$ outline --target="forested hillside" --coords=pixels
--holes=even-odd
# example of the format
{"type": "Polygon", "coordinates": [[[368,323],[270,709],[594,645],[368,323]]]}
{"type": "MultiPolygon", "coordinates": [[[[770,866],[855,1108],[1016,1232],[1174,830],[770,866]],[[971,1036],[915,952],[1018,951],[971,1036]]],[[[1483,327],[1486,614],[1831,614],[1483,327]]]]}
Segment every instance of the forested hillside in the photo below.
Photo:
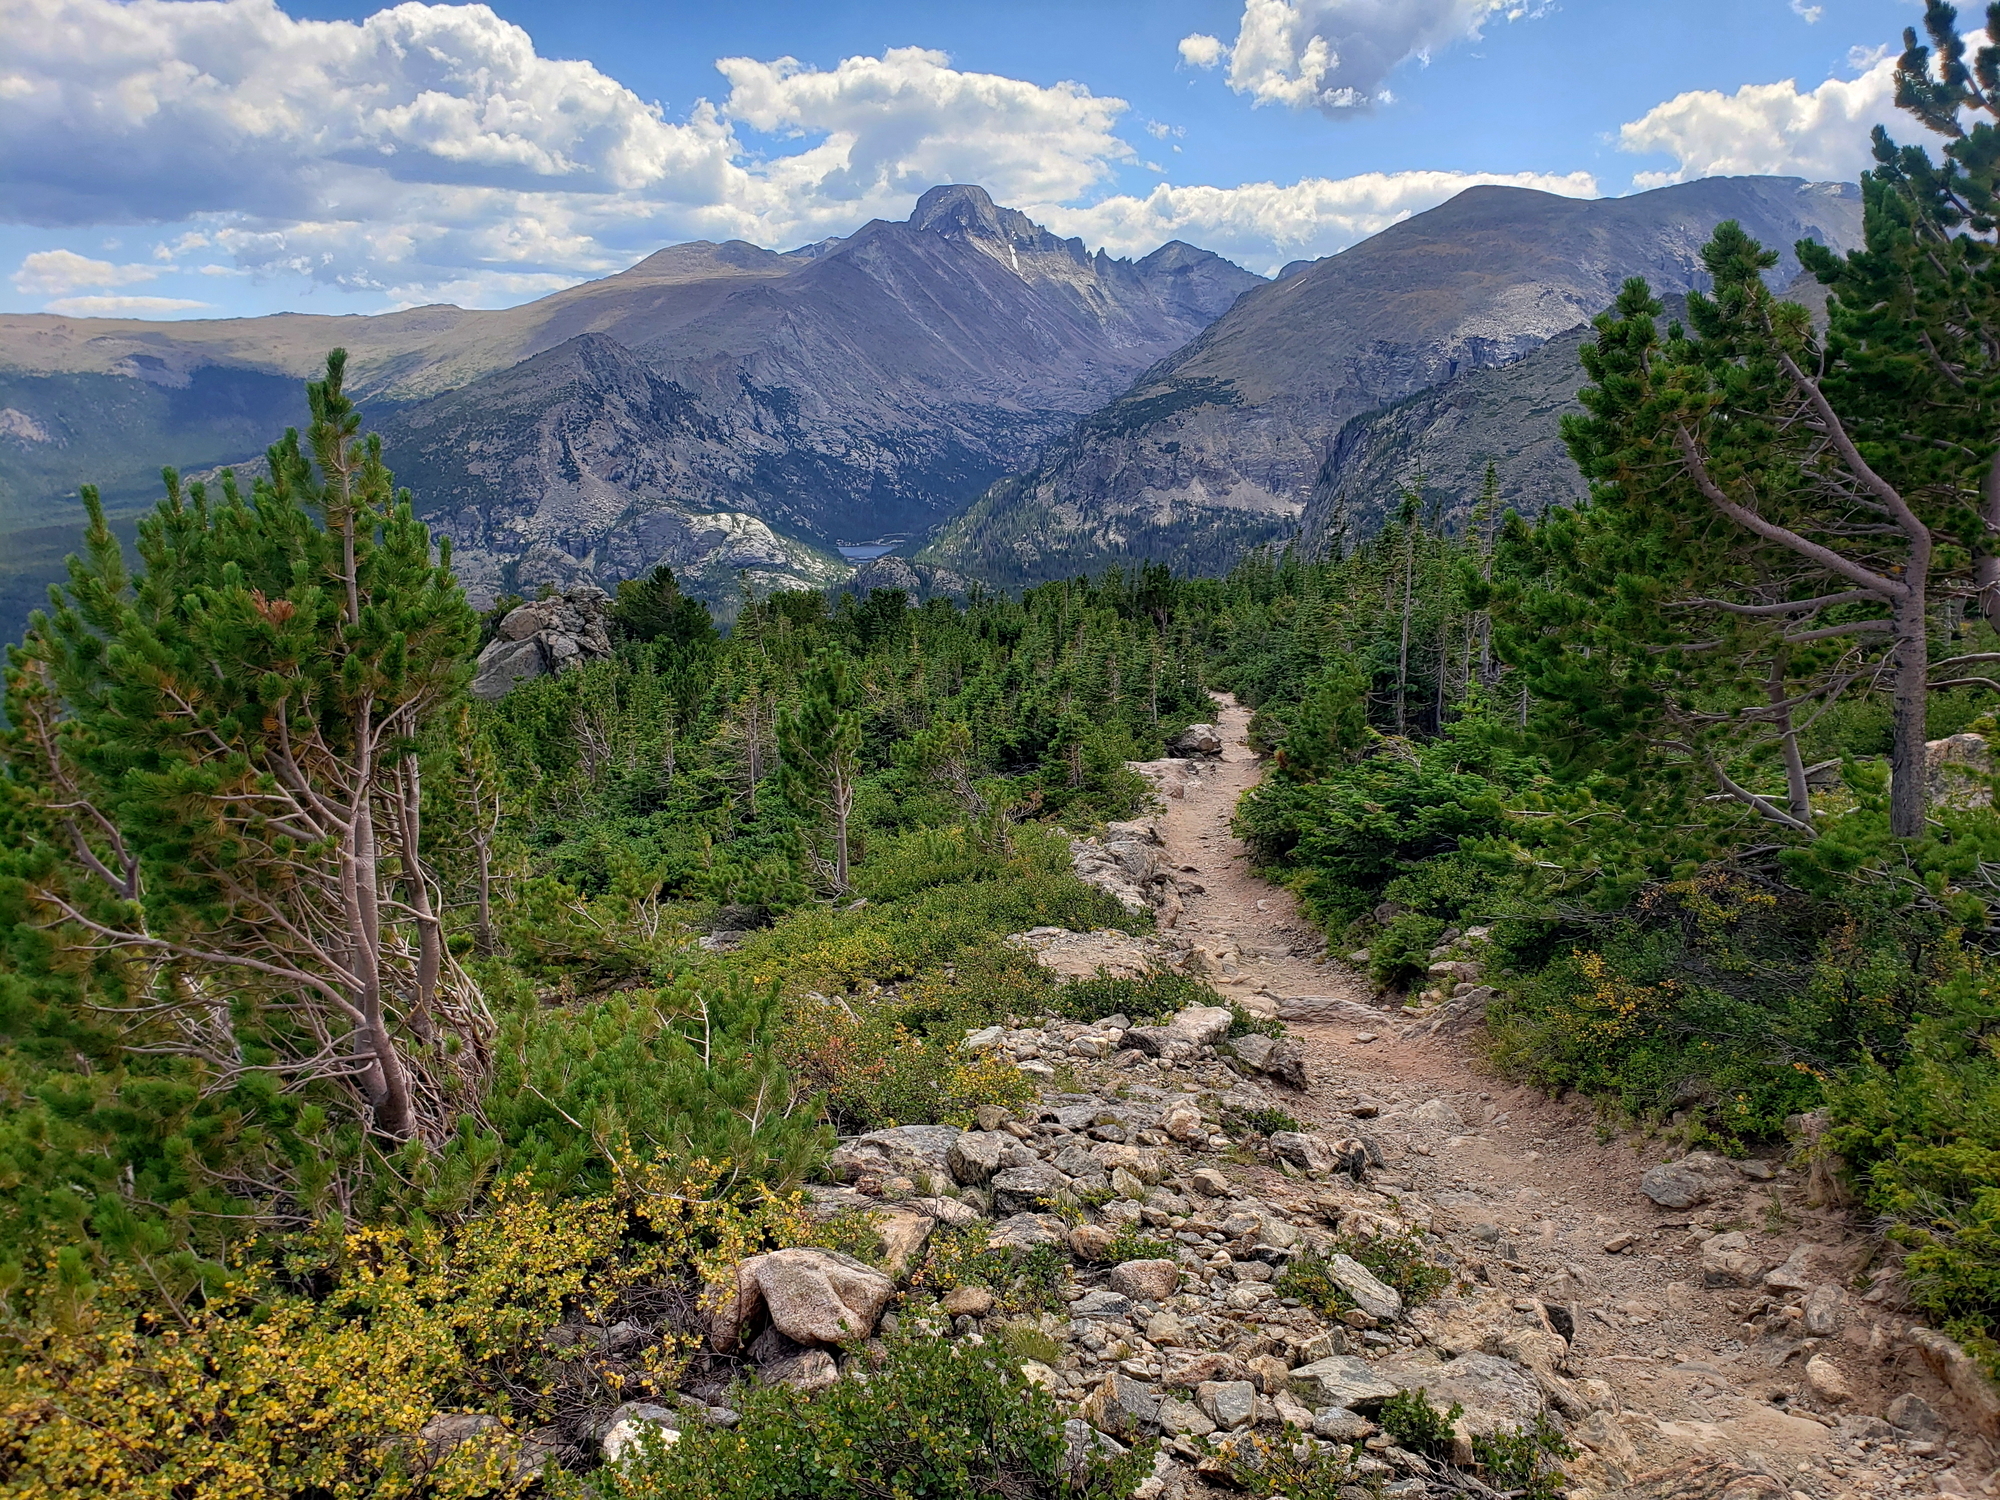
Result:
{"type": "MultiPolygon", "coordinates": [[[[1083,1053],[993,1051],[1003,1023],[1091,1021],[1171,1056],[1175,1012],[1219,999],[1197,972],[1057,977],[1018,937],[1038,927],[1146,935],[1155,916],[1078,877],[1071,840],[1140,811],[1153,790],[1135,770],[1235,693],[1269,762],[1236,819],[1260,869],[1290,886],[1345,961],[1421,1016],[1451,1002],[1432,965],[1472,928],[1486,931],[1486,1055],[1499,1074],[1595,1103],[1604,1122],[1728,1154],[1791,1139],[1879,1224],[1915,1307],[2000,1374],[2000,824],[1988,738],[2000,730],[2000,353],[1992,130],[1984,123],[1933,162],[1880,138],[1865,252],[1797,251],[1832,294],[1825,333],[1765,284],[1777,254],[1724,223],[1681,322],[1632,281],[1581,348],[1582,409],[1563,429],[1591,497],[1529,520],[1487,498],[1447,525],[1409,493],[1371,536],[1331,534],[1322,554],[1257,552],[1220,578],[1150,566],[960,601],[782,591],[748,603],[725,636],[664,568],[618,588],[613,655],[475,703],[467,682],[500,612],[479,615],[347,395],[339,352],[253,485],[167,482],[130,555],[96,497],[67,585],[9,655],[0,804],[0,1495],[783,1497],[1159,1496],[1151,1436],[1105,1409],[1137,1362],[1111,1344],[1097,1407],[1059,1406],[1052,1381],[1073,1245],[1118,1268],[1255,1263],[1244,1307],[1316,1308],[1380,1353],[1405,1304],[1472,1286],[1437,1234],[1362,1215],[1326,1255],[1166,1210],[1135,1175],[1045,1196],[1067,1240],[991,1240],[1002,1157],[1041,1126],[1038,1079],[1060,1089],[1083,1053]],[[735,1347],[772,1284],[747,1279],[754,1256],[810,1249],[821,1293],[902,1278],[862,1319],[815,1335],[823,1382],[763,1381],[797,1346],[735,1347]],[[820,1183],[839,1134],[945,1123],[994,1157],[947,1188],[877,1172],[869,1195],[820,1183]],[[875,1208],[928,1203],[924,1235],[897,1248],[875,1208]],[[606,1461],[621,1421],[652,1428],[633,1463],[606,1461]]],[[[1254,1494],[1344,1498],[1386,1441],[1330,1397],[1305,1435],[1274,1399],[1339,1375],[1331,1342],[1293,1370],[1266,1338],[1258,1378],[1189,1384],[1270,1431],[1198,1472],[1254,1494]]],[[[1381,1427],[1440,1492],[1553,1500],[1567,1441],[1545,1422],[1479,1433],[1395,1387],[1373,1390],[1381,1427]]],[[[1977,59],[1982,91],[1914,45],[1903,66],[1909,107],[1935,125],[2000,96],[2000,52],[1977,59]]],[[[1182,1133],[1253,1162],[1300,1123],[1275,1109],[1182,1133]]],[[[1269,1060],[1278,1023],[1216,1009],[1207,1041],[1269,1060]]],[[[1320,1184],[1370,1169],[1359,1137],[1303,1159],[1320,1184]]],[[[1083,1104],[1060,1137],[1124,1148],[1126,1128],[1083,1104]]]]}

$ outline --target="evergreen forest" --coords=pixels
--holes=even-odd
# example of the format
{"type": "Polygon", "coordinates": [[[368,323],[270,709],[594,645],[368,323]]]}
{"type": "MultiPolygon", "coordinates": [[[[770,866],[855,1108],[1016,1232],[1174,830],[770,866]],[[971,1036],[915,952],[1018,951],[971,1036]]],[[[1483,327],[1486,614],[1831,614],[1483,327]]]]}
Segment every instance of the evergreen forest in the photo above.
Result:
{"type": "Polygon", "coordinates": [[[528,1478],[475,1444],[433,1463],[415,1434],[441,1412],[486,1414],[519,1430],[574,1431],[633,1395],[670,1391],[700,1335],[699,1298],[743,1254],[788,1244],[865,1251],[865,1233],[808,1216],[798,1194],[844,1133],[972,1119],[1033,1095],[1021,1072],[960,1047],[968,1031],[1016,1016],[1157,1017],[1213,995],[1195,978],[1055,980],[1009,934],[1150,925],[1071,871],[1070,840],[1141,811],[1151,789],[1133,770],[1234,693],[1267,771],[1236,816],[1254,859],[1384,993],[1417,995],[1448,932],[1490,928],[1496,978],[1483,1045],[1502,1074],[1594,1102],[1605,1120],[1731,1155],[1814,1128],[1847,1193],[1882,1225],[1922,1310],[2000,1376],[2000,823],[1987,744],[2000,726],[2000,271],[1995,246],[2000,51],[1967,56],[1946,7],[1932,6],[1932,43],[1905,52],[1901,100],[1933,148],[1877,140],[1863,251],[1798,250],[1830,295],[1823,322],[1766,284],[1775,253],[1724,223],[1703,252],[1712,284],[1678,321],[1637,281],[1594,323],[1565,440],[1593,486],[1588,504],[1526,518],[1485,499],[1449,526],[1409,494],[1382,529],[1315,553],[1266,547],[1209,576],[1162,563],[963,599],[801,592],[750,599],[724,632],[663,568],[619,586],[611,657],[474,701],[472,661],[510,603],[476,612],[348,396],[338,351],[255,482],[175,476],[127,552],[96,503],[68,577],[8,656],[0,792],[0,1494],[166,1496],[625,1495],[1130,1495],[1133,1463],[1066,1466],[1054,1402],[1002,1360],[913,1340],[860,1395],[757,1395],[731,1448],[641,1486],[569,1447],[528,1478]],[[550,1332],[640,1310],[676,1329],[640,1376],[550,1332]]]}

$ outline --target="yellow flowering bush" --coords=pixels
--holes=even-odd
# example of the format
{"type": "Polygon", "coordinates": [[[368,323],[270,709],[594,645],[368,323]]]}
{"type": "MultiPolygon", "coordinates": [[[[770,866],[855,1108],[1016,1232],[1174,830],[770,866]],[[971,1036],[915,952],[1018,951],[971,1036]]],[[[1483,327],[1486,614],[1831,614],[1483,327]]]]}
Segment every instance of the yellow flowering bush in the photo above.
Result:
{"type": "MultiPolygon", "coordinates": [[[[539,1446],[529,1431],[550,1416],[574,1375],[543,1336],[566,1319],[597,1320],[639,1290],[670,1285],[689,1301],[743,1255],[808,1238],[810,1226],[797,1197],[713,1197],[718,1173],[704,1163],[684,1179],[632,1164],[612,1195],[555,1203],[504,1183],[487,1211],[461,1225],[377,1228],[299,1237],[279,1255],[242,1267],[227,1289],[198,1308],[175,1308],[132,1279],[90,1290],[52,1264],[37,1293],[14,1296],[0,1334],[0,1495],[25,1500],[99,1494],[134,1500],[218,1500],[308,1492],[333,1497],[468,1497],[512,1493],[530,1480],[539,1446]],[[444,1411],[485,1412],[501,1424],[449,1451],[419,1439],[424,1425],[444,1411]]],[[[694,1334],[669,1331],[650,1351],[637,1381],[622,1373],[601,1404],[671,1389],[694,1334]]]]}

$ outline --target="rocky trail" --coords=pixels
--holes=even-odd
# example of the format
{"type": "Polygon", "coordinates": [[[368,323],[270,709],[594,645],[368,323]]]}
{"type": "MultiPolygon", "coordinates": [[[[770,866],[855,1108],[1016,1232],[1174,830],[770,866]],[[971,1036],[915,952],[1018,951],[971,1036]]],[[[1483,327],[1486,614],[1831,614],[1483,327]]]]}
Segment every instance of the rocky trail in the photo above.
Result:
{"type": "MultiPolygon", "coordinates": [[[[1583,1455],[1568,1467],[1577,1488],[1612,1494],[1677,1463],[1716,1459],[1808,1495],[1996,1492],[1995,1399],[1955,1349],[1898,1313],[1894,1273],[1865,1274],[1876,1246],[1840,1207],[1815,1204],[1807,1173],[1783,1159],[1728,1164],[1713,1156],[1651,1175],[1657,1204],[1640,1181],[1665,1152],[1600,1129],[1596,1111],[1501,1082],[1485,1066],[1464,1004],[1431,1005],[1420,1018],[1379,1009],[1367,978],[1327,959],[1319,932],[1299,914],[1289,893],[1256,878],[1229,826],[1238,798],[1260,778],[1261,764],[1244,742],[1249,711],[1226,698],[1218,720],[1220,756],[1167,771],[1157,828],[1164,863],[1179,877],[1172,933],[1191,947],[1219,990],[1254,1012],[1283,1016],[1303,1045],[1310,1085],[1287,1104],[1300,1119],[1338,1132],[1359,1118],[1388,1161],[1368,1182],[1379,1192],[1418,1194],[1478,1280],[1498,1297],[1571,1311],[1564,1365],[1570,1384],[1609,1396],[1572,1434],[1583,1455]]],[[[1441,980],[1482,1001],[1474,965],[1441,980]]]]}
{"type": "Polygon", "coordinates": [[[1875,1241],[1838,1206],[1814,1202],[1815,1173],[1787,1153],[1735,1163],[1604,1130],[1592,1109],[1505,1084],[1483,1067],[1477,1023],[1487,998],[1476,929],[1437,954],[1430,1000],[1408,1011],[1334,960],[1286,893],[1254,877],[1229,826],[1238,798],[1261,774],[1244,741],[1248,712],[1225,699],[1217,725],[1179,757],[1135,767],[1159,788],[1158,812],[1072,845],[1079,874],[1157,917],[1154,936],[1039,929],[1016,938],[1057,974],[1135,976],[1163,963],[1201,974],[1246,1011],[1286,1021],[1286,1036],[1231,1035],[1230,1010],[1192,1006],[1162,1025],[1043,1018],[968,1034],[963,1047],[1009,1062],[1038,1081],[1035,1108],[982,1107],[975,1129],[908,1125],[843,1140],[813,1201],[822,1216],[864,1212],[881,1242],[874,1265],[824,1249],[783,1250],[745,1262],[709,1327],[709,1355],[672,1411],[652,1404],[621,1408],[603,1441],[608,1456],[643,1422],[730,1421],[729,1390],[744,1371],[814,1389],[850,1374],[856,1332],[902,1331],[997,1345],[1068,1408],[1072,1451],[1157,1437],[1159,1459],[1141,1494],[1171,1500],[1228,1492],[1241,1456],[1295,1431],[1352,1467],[1342,1498],[1507,1493],[1472,1442],[1546,1419],[1575,1447],[1561,1483],[1570,1499],[1844,1500],[1861,1496],[1996,1494],[2000,1403],[1956,1344],[1912,1321],[1875,1241]],[[937,1247],[968,1239],[1057,1264],[1060,1303],[1024,1301],[1003,1278],[937,1274],[937,1247]],[[1436,1405],[1464,1407],[1447,1454],[1410,1452],[1376,1423],[1387,1397],[1422,1388],[1436,1405]],[[1450,1285],[1406,1298],[1353,1258],[1412,1246],[1450,1285]],[[1298,1267],[1340,1288],[1315,1297],[1298,1267]]]}

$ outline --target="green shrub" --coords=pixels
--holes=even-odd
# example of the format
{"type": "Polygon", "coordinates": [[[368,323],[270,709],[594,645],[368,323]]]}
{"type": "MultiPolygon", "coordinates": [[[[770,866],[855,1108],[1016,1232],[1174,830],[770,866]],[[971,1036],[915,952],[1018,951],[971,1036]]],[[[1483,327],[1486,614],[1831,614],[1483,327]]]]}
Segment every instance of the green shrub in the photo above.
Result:
{"type": "Polygon", "coordinates": [[[911,1287],[939,1294],[961,1286],[984,1286],[992,1291],[1004,1311],[1061,1311],[1071,1286],[1069,1259],[1065,1250],[1052,1244],[1026,1249],[986,1247],[987,1230],[976,1224],[960,1231],[936,1231],[928,1243],[924,1262],[911,1277],[911,1287]]]}
{"type": "Polygon", "coordinates": [[[1561,1462],[1576,1457],[1576,1450],[1545,1415],[1538,1415],[1533,1423],[1515,1433],[1473,1437],[1473,1457],[1490,1487],[1518,1496],[1520,1500],[1557,1500],[1567,1488],[1561,1462]]]}
{"type": "Polygon", "coordinates": [[[1394,918],[1369,944],[1369,975],[1379,986],[1401,988],[1423,979],[1427,974],[1431,953],[1436,948],[1447,926],[1443,919],[1414,912],[1408,912],[1394,918]]]}
{"type": "Polygon", "coordinates": [[[1381,1427],[1405,1449],[1431,1457],[1449,1458],[1453,1447],[1453,1426],[1463,1414],[1463,1408],[1455,1402],[1448,1410],[1441,1410],[1428,1401],[1426,1387],[1400,1392],[1384,1401],[1377,1417],[1381,1427]]]}
{"type": "Polygon", "coordinates": [[[1000,1350],[941,1340],[890,1340],[886,1357],[865,1381],[845,1380],[809,1397],[782,1386],[750,1388],[741,1403],[742,1422],[730,1429],[695,1427],[670,1447],[656,1444],[634,1459],[598,1470],[583,1492],[613,1500],[983,1500],[996,1495],[1028,1500],[1123,1500],[1150,1469],[1151,1454],[1144,1445],[1117,1459],[1093,1457],[1073,1476],[1069,1471],[1062,1412],[1048,1393],[1026,1381],[1000,1350]]]}
{"type": "Polygon", "coordinates": [[[1338,1445],[1315,1451],[1298,1442],[1301,1435],[1288,1427],[1282,1437],[1274,1439],[1253,1433],[1230,1440],[1224,1451],[1228,1473],[1233,1485],[1259,1500],[1353,1500],[1355,1491],[1370,1492],[1356,1468],[1356,1448],[1338,1445]]]}
{"type": "Polygon", "coordinates": [[[1100,976],[1072,981],[1061,988],[1052,1002],[1052,1012],[1075,1020],[1092,1021],[1121,1014],[1137,1023],[1164,1019],[1190,1006],[1212,1006],[1221,1003],[1221,996],[1203,980],[1168,970],[1159,970],[1137,980],[1100,976]]]}
{"type": "Polygon", "coordinates": [[[1274,1106],[1247,1111],[1229,1111],[1227,1118],[1232,1127],[1265,1136],[1283,1132],[1297,1132],[1303,1129],[1300,1122],[1283,1110],[1274,1106]]]}
{"type": "Polygon", "coordinates": [[[1101,1262],[1114,1265],[1133,1260],[1178,1260],[1180,1247],[1177,1243],[1153,1238],[1132,1227],[1126,1227],[1116,1235],[1099,1258],[1101,1262]]]}
{"type": "MultiPolygon", "coordinates": [[[[612,1153],[627,1149],[670,1165],[700,1158],[729,1163],[737,1178],[788,1186],[804,1180],[832,1147],[831,1133],[818,1123],[809,1091],[800,1094],[780,1052],[782,1006],[772,986],[731,979],[683,979],[657,990],[634,990],[570,1007],[528,1007],[504,1013],[494,1047],[494,1085],[485,1110],[505,1152],[492,1166],[501,1175],[529,1175],[542,1190],[568,1193],[605,1191],[613,1179],[612,1153]]],[[[433,1201],[432,1211],[457,1205],[433,1201]]]]}
{"type": "Polygon", "coordinates": [[[1422,1238],[1415,1233],[1369,1238],[1353,1235],[1339,1236],[1333,1243],[1333,1250],[1355,1260],[1401,1296],[1407,1308],[1420,1306],[1442,1293],[1451,1283],[1451,1272],[1431,1259],[1422,1238]]]}
{"type": "Polygon", "coordinates": [[[1351,1295],[1334,1280],[1330,1273],[1330,1260],[1325,1256],[1310,1252],[1291,1258],[1274,1281],[1274,1289],[1280,1297],[1296,1299],[1324,1316],[1335,1317],[1356,1305],[1351,1295]]]}
{"type": "Polygon", "coordinates": [[[1899,1061],[1865,1061],[1831,1089],[1829,1146],[1852,1167],[1867,1207],[1889,1225],[1889,1237],[1903,1249],[1902,1267],[1917,1305],[1969,1349],[1995,1378],[2000,1380],[2000,990],[1985,965],[1967,965],[1935,992],[1936,1013],[1915,1025],[1908,1054],[1899,1061]]]}
{"type": "Polygon", "coordinates": [[[1681,1113],[1688,1139],[1725,1146],[1779,1134],[1785,1117],[1817,1106],[1825,1080],[1863,1057],[1897,1052],[1904,1027],[1957,959],[1936,923],[1882,909],[1859,889],[1838,904],[1714,871],[1646,888],[1632,908],[1577,935],[1589,938],[1521,981],[1487,1015],[1497,1063],[1547,1089],[1573,1088],[1615,1101],[1629,1115],[1657,1118],[1681,1113]]]}
{"type": "Polygon", "coordinates": [[[1261,1017],[1249,1012],[1232,996],[1225,1001],[1231,1013],[1231,1025],[1227,1034],[1230,1039],[1251,1034],[1281,1038],[1287,1034],[1284,1022],[1274,1017],[1261,1017]]]}

